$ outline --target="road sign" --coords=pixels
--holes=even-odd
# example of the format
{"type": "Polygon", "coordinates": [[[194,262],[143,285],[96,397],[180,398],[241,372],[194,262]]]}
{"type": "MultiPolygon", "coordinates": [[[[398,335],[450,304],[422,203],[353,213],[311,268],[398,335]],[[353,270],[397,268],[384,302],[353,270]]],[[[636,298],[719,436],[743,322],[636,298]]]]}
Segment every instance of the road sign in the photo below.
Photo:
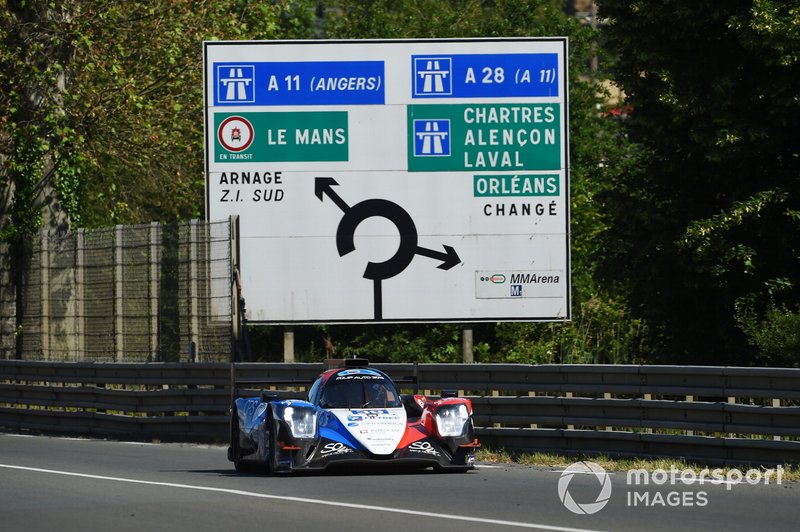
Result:
{"type": "Polygon", "coordinates": [[[275,323],[546,321],[570,319],[569,180],[567,115],[567,42],[565,38],[398,41],[206,42],[204,46],[206,150],[206,213],[211,220],[239,214],[241,275],[250,322],[275,323]]]}

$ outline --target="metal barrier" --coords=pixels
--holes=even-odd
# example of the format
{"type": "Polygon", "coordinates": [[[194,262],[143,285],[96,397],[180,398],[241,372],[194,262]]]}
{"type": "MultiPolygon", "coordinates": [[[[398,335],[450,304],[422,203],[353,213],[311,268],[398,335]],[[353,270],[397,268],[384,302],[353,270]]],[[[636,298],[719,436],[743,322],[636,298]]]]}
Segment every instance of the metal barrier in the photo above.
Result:
{"type": "MultiPolygon", "coordinates": [[[[630,456],[670,456],[712,463],[800,463],[800,369],[664,366],[462,364],[374,364],[396,378],[416,373],[423,393],[435,394],[444,389],[454,389],[473,400],[477,432],[483,444],[515,451],[539,451],[630,456]]],[[[0,360],[0,428],[142,439],[226,441],[232,366],[221,363],[160,363],[144,364],[60,363],[0,360]]],[[[238,364],[234,365],[237,378],[312,381],[322,370],[322,364],[238,364]]]]}

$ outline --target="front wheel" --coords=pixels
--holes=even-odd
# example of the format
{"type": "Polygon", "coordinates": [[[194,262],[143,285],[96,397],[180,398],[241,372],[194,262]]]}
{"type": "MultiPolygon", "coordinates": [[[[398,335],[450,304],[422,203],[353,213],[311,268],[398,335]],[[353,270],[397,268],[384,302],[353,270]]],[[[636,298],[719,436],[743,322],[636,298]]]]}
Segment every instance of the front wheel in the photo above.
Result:
{"type": "Polygon", "coordinates": [[[231,427],[230,445],[228,449],[228,459],[233,462],[236,471],[242,473],[258,473],[263,472],[264,467],[257,462],[250,460],[245,460],[242,456],[240,441],[240,436],[238,422],[238,411],[234,408],[232,412],[231,427]]]}
{"type": "Polygon", "coordinates": [[[231,429],[230,438],[230,445],[228,449],[228,458],[233,462],[235,470],[238,472],[243,472],[247,470],[247,466],[240,456],[239,434],[238,421],[238,410],[233,407],[231,414],[231,421],[230,425],[231,429]]]}
{"type": "Polygon", "coordinates": [[[463,473],[474,469],[474,465],[468,461],[468,457],[471,451],[467,448],[463,447],[458,447],[454,453],[451,464],[453,465],[443,466],[439,465],[436,469],[441,472],[454,473],[463,473]]]}
{"type": "Polygon", "coordinates": [[[280,453],[277,442],[278,423],[274,418],[272,411],[271,409],[265,421],[269,430],[269,446],[267,460],[269,470],[274,474],[279,472],[279,457],[280,453]]]}

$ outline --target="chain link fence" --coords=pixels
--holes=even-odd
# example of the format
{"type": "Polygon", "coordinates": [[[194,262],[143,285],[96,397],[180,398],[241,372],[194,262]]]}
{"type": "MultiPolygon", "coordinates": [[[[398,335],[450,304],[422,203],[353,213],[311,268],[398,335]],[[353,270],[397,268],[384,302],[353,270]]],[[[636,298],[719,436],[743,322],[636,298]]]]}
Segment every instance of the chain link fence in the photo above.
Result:
{"type": "Polygon", "coordinates": [[[0,358],[34,360],[119,362],[226,361],[230,358],[232,333],[231,222],[190,221],[185,223],[120,226],[95,230],[78,230],[62,236],[44,232],[29,238],[30,262],[21,287],[14,287],[8,244],[0,245],[0,283],[0,358]]]}

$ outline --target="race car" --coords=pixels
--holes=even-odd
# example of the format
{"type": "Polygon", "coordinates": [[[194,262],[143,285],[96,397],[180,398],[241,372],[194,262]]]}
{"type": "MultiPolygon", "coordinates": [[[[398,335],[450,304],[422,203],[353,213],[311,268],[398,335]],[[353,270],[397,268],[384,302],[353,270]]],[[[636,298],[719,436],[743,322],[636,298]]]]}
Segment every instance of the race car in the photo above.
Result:
{"type": "Polygon", "coordinates": [[[310,388],[307,399],[281,399],[262,391],[258,396],[238,397],[241,383],[234,382],[234,398],[231,410],[231,440],[227,455],[238,471],[260,468],[276,473],[288,473],[305,470],[323,470],[330,467],[374,464],[399,465],[422,468],[433,466],[437,471],[464,472],[474,468],[474,449],[480,445],[474,435],[470,399],[455,397],[455,393],[443,393],[441,398],[433,399],[418,394],[401,396],[391,378],[383,372],[369,367],[367,360],[344,360],[343,365],[323,372],[310,388]]]}

